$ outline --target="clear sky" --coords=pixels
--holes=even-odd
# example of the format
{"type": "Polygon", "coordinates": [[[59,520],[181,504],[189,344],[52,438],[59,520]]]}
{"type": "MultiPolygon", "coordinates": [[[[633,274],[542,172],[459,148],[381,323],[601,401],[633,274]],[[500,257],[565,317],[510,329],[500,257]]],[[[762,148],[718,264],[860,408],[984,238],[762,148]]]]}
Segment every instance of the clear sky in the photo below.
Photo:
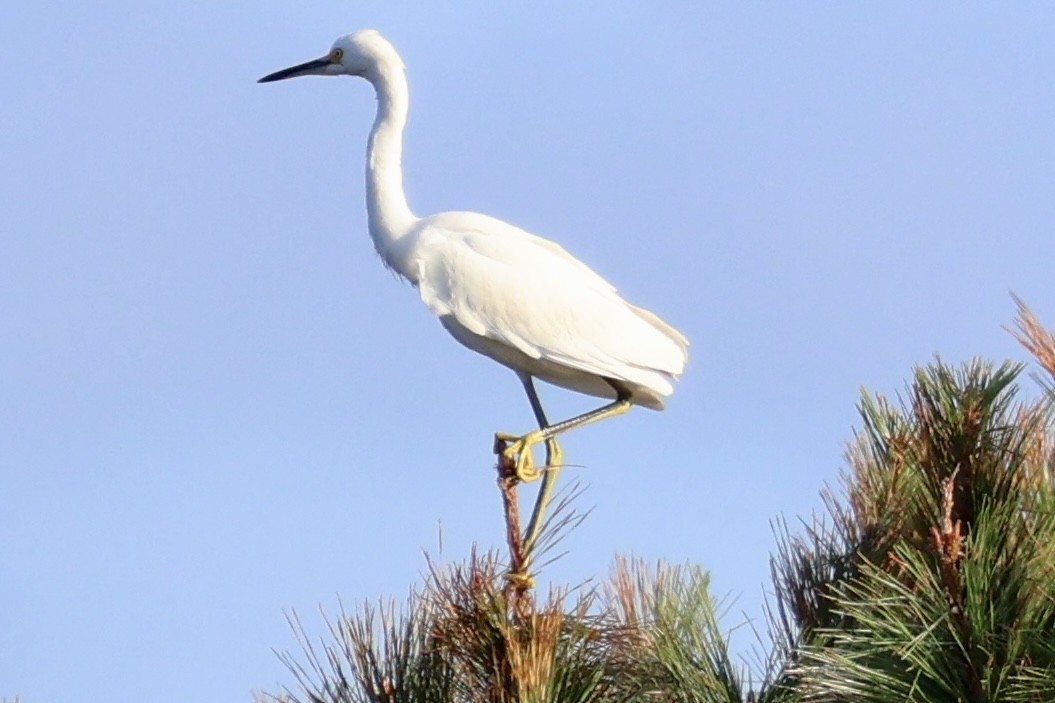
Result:
{"type": "MultiPolygon", "coordinates": [[[[442,534],[447,558],[501,543],[501,518],[492,469],[491,434],[531,428],[531,413],[513,373],[454,344],[407,286],[382,269],[365,232],[363,153],[375,103],[367,83],[346,78],[255,84],[263,74],[323,54],[337,35],[373,25],[397,44],[409,67],[413,109],[406,142],[407,189],[414,210],[479,209],[556,240],[691,337],[693,359],[666,413],[641,410],[567,437],[568,475],[589,485],[580,505],[595,509],[546,576],[567,584],[605,573],[616,552],[700,563],[713,572],[716,592],[739,597],[734,608],[756,616],[768,578],[772,518],[809,514],[823,485],[837,481],[860,387],[896,393],[914,365],[932,358],[1025,358],[1006,331],[1015,291],[1049,324],[1055,322],[1055,8],[1047,3],[856,3],[595,3],[262,3],[44,2],[0,7],[0,531],[0,697],[21,694],[27,703],[249,700],[250,690],[292,681],[271,650],[296,648],[282,613],[295,608],[320,635],[317,607],[406,594],[442,534]]],[[[585,410],[593,401],[544,386],[543,398],[553,417],[585,410]]]]}

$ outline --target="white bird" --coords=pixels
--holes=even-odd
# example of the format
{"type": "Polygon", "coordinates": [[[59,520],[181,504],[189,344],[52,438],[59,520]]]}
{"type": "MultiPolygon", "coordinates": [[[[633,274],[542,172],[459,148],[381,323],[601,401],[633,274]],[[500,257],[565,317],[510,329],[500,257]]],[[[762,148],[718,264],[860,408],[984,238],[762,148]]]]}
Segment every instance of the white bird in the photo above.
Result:
{"type": "MultiPolygon", "coordinates": [[[[384,264],[415,286],[425,304],[458,342],[512,369],[522,381],[540,428],[521,436],[496,433],[496,441],[523,481],[539,477],[531,455],[534,444],[547,443],[547,469],[558,470],[562,460],[555,436],[577,427],[625,412],[634,404],[660,411],[686,363],[689,343],[686,337],[652,313],[625,301],[611,284],[557,244],[494,218],[473,212],[446,212],[419,218],[409,208],[403,188],[402,152],[409,97],[404,63],[392,44],[376,30],[365,29],[337,39],[326,56],[264,76],[261,83],[308,75],[359,76],[372,83],[379,104],[368,142],[366,169],[368,226],[371,238],[384,264]],[[613,399],[600,408],[552,425],[548,422],[531,379],[535,378],[588,395],[613,399]]],[[[533,533],[539,516],[538,503],[529,533],[533,533]]]]}

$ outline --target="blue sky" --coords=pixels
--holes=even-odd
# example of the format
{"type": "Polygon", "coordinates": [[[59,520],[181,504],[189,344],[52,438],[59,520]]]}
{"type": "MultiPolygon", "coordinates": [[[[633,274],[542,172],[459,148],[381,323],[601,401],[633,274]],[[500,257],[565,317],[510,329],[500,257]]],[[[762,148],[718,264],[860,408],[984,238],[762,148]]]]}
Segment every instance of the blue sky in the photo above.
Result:
{"type": "MultiPolygon", "coordinates": [[[[320,635],[317,607],[406,594],[442,535],[447,559],[501,543],[501,516],[492,474],[491,433],[531,428],[531,412],[512,373],[452,342],[416,297],[378,264],[365,231],[363,151],[375,104],[365,81],[317,78],[257,86],[264,73],[323,54],[337,35],[373,25],[394,41],[408,64],[413,99],[406,158],[408,193],[415,212],[478,209],[559,241],[619,286],[628,299],[658,312],[692,338],[694,356],[666,413],[639,411],[567,437],[568,475],[589,485],[580,505],[595,509],[546,576],[565,584],[604,574],[616,552],[699,563],[712,571],[716,593],[739,596],[734,608],[756,616],[767,581],[772,518],[809,514],[824,483],[836,483],[861,386],[894,394],[915,365],[931,358],[1026,358],[1007,333],[1016,292],[1049,324],[1055,321],[1055,84],[1051,5],[666,3],[634,6],[491,3],[468,4],[224,3],[215,4],[34,2],[0,8],[0,59],[5,75],[0,137],[0,695],[56,703],[103,695],[112,701],[249,700],[249,691],[292,681],[271,650],[296,648],[282,613],[295,608],[320,635]]],[[[590,407],[591,400],[543,386],[545,406],[558,418],[590,407]]]]}

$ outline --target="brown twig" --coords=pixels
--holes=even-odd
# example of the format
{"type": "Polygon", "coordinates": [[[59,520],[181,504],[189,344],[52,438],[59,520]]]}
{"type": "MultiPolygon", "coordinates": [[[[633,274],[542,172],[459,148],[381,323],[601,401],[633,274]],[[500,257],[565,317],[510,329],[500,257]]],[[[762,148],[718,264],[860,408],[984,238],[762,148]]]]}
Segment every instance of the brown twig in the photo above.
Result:
{"type": "Polygon", "coordinates": [[[495,452],[498,457],[497,466],[498,478],[497,482],[501,493],[506,526],[506,538],[509,549],[510,559],[506,590],[507,596],[515,613],[525,614],[528,604],[527,594],[534,584],[528,569],[529,563],[522,530],[517,489],[520,480],[516,472],[515,462],[504,456],[505,442],[495,439],[495,452]]]}
{"type": "Polygon", "coordinates": [[[959,562],[963,552],[962,522],[954,516],[956,480],[959,468],[943,481],[943,512],[940,527],[931,527],[933,543],[939,560],[943,581],[952,607],[958,612],[962,610],[962,591],[959,570],[959,562]]]}
{"type": "Polygon", "coordinates": [[[982,701],[986,699],[979,666],[971,652],[978,651],[973,639],[971,625],[964,609],[963,590],[960,570],[964,547],[963,523],[955,514],[956,479],[959,472],[958,466],[943,482],[943,507],[940,527],[931,527],[931,533],[934,547],[937,553],[942,581],[945,588],[953,619],[960,634],[966,655],[964,660],[971,701],[982,701]]]}

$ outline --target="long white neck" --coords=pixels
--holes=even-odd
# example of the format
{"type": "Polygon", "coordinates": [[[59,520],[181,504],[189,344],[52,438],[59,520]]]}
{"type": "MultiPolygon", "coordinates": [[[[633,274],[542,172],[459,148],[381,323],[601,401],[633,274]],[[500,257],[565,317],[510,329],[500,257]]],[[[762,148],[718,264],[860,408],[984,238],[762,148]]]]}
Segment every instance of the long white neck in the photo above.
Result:
{"type": "Polygon", "coordinates": [[[366,76],[375,87],[378,103],[377,114],[368,141],[366,172],[367,204],[369,231],[376,249],[386,265],[405,277],[415,279],[408,270],[399,241],[410,229],[417,219],[408,206],[403,185],[402,158],[404,128],[406,123],[409,103],[409,92],[404,69],[400,62],[382,62],[366,76]]]}

